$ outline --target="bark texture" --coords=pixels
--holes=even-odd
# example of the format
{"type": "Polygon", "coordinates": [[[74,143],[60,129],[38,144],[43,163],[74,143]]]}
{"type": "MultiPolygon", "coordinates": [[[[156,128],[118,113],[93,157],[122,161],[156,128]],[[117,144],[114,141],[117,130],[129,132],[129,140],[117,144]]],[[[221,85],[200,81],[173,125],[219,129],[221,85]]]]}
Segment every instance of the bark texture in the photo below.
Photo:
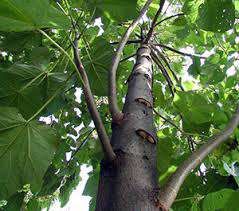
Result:
{"type": "Polygon", "coordinates": [[[111,143],[117,155],[116,161],[110,164],[102,161],[96,208],[97,211],[135,211],[144,210],[151,211],[158,210],[155,205],[154,200],[154,190],[158,189],[157,182],[156,153],[156,143],[151,143],[152,139],[156,141],[155,129],[153,123],[153,114],[152,107],[153,103],[152,90],[152,62],[150,54],[150,50],[147,45],[143,45],[138,49],[136,62],[128,82],[128,92],[123,110],[124,118],[121,124],[112,124],[112,134],[111,143]],[[139,129],[142,133],[136,133],[139,129]]]}

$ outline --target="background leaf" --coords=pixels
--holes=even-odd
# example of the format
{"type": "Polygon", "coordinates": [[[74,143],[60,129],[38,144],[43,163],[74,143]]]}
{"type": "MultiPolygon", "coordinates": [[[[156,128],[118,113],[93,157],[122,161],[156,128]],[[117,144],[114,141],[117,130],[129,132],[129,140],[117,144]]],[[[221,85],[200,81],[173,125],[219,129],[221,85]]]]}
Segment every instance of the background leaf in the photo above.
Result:
{"type": "Polygon", "coordinates": [[[28,122],[19,114],[18,109],[6,107],[0,107],[0,166],[1,170],[0,175],[0,182],[1,186],[0,193],[0,198],[5,199],[20,189],[26,184],[30,184],[33,192],[37,191],[41,186],[42,178],[52,159],[55,151],[56,150],[57,138],[53,130],[46,126],[34,121],[28,122]]]}
{"type": "Polygon", "coordinates": [[[234,24],[235,18],[235,7],[232,1],[233,0],[206,0],[205,3],[201,4],[199,8],[199,12],[197,22],[200,28],[207,31],[220,32],[224,32],[232,28],[234,24]]]}
{"type": "Polygon", "coordinates": [[[23,0],[1,0],[0,5],[0,31],[30,31],[42,28],[48,28],[46,27],[57,28],[69,28],[69,20],[60,12],[55,8],[49,4],[48,0],[27,0],[29,1],[23,0]]]}

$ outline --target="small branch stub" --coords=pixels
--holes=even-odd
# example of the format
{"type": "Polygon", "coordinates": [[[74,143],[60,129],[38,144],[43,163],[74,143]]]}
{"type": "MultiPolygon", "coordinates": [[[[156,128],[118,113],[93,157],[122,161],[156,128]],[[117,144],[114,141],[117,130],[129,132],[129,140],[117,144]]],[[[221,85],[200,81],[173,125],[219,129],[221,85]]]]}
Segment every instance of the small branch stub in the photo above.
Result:
{"type": "Polygon", "coordinates": [[[140,129],[136,130],[136,132],[137,136],[138,135],[145,140],[146,140],[152,144],[156,144],[156,140],[154,136],[148,132],[143,129],[140,129]]]}
{"type": "Polygon", "coordinates": [[[125,117],[124,113],[120,112],[113,114],[112,118],[112,122],[118,125],[120,125],[124,119],[125,117]]]}

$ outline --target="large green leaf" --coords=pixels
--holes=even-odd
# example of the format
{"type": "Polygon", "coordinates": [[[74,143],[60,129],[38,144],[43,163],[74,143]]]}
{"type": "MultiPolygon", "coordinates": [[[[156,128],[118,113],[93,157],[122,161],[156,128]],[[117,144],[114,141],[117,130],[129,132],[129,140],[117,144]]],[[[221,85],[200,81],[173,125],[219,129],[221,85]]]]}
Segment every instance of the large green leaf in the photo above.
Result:
{"type": "Polygon", "coordinates": [[[103,16],[109,19],[120,22],[129,20],[135,18],[135,17],[137,13],[136,7],[137,9],[137,0],[123,0],[119,1],[111,0],[86,0],[87,6],[91,9],[93,10],[96,9],[95,14],[96,12],[96,16],[103,16]]]}
{"type": "Polygon", "coordinates": [[[217,52],[206,59],[205,63],[201,66],[200,75],[200,80],[202,83],[203,84],[216,84],[220,82],[225,78],[226,74],[226,70],[227,70],[226,66],[219,64],[229,64],[226,59],[219,54],[217,52]]]}
{"type": "Polygon", "coordinates": [[[2,106],[10,106],[17,107],[20,111],[24,117],[28,118],[32,116],[44,103],[48,98],[52,96],[55,91],[63,84],[66,79],[66,74],[59,72],[49,72],[49,69],[43,69],[35,66],[22,64],[14,64],[9,68],[4,70],[0,69],[0,85],[1,83],[0,92],[0,102],[2,106]]]}
{"type": "Polygon", "coordinates": [[[60,12],[57,9],[50,5],[48,0],[0,0],[0,31],[30,31],[42,28],[48,28],[46,27],[55,28],[69,28],[69,20],[60,12]]]}
{"type": "Polygon", "coordinates": [[[186,0],[183,6],[182,10],[187,16],[188,14],[189,19],[193,22],[196,20],[198,13],[198,8],[199,6],[202,2],[202,0],[186,0]]]}
{"type": "Polygon", "coordinates": [[[233,0],[206,0],[205,3],[201,4],[199,8],[198,20],[197,20],[199,27],[207,31],[220,32],[224,32],[232,28],[234,24],[235,20],[235,7],[232,1],[233,0]]]}
{"type": "MultiPolygon", "coordinates": [[[[228,177],[224,177],[220,175],[214,171],[205,172],[204,179],[200,176],[197,175],[195,170],[195,172],[190,174],[186,179],[180,190],[176,200],[173,206],[174,210],[179,211],[189,210],[193,203],[199,205],[199,202],[201,202],[204,196],[210,193],[210,192],[214,192],[219,191],[226,188],[231,188],[234,186],[228,182],[228,177]]],[[[199,210],[204,211],[203,209],[199,209],[199,210]]]]}
{"type": "Polygon", "coordinates": [[[192,92],[178,92],[174,102],[176,107],[187,120],[193,123],[199,124],[211,121],[212,113],[215,107],[211,104],[209,102],[203,95],[198,93],[192,92]]]}
{"type": "Polygon", "coordinates": [[[217,107],[215,105],[210,103],[202,94],[191,91],[187,92],[178,92],[174,100],[174,104],[181,115],[183,120],[183,128],[185,132],[194,133],[207,133],[210,127],[210,125],[212,121],[214,111],[217,107]]]}
{"type": "Polygon", "coordinates": [[[57,138],[53,130],[47,126],[34,121],[29,122],[24,119],[17,109],[8,107],[0,107],[0,183],[1,187],[0,192],[0,199],[5,199],[20,189],[26,184],[30,184],[33,192],[37,191],[41,187],[43,175],[49,166],[55,151],[56,150],[57,138]]]}
{"type": "Polygon", "coordinates": [[[108,93],[108,72],[110,65],[112,61],[112,57],[113,53],[114,53],[113,48],[106,40],[100,37],[96,38],[90,47],[90,51],[83,51],[84,58],[83,62],[88,75],[91,87],[92,90],[95,95],[102,96],[106,96],[108,93]],[[104,49],[103,51],[101,50],[104,49]]]}
{"type": "Polygon", "coordinates": [[[208,194],[204,199],[202,205],[203,211],[214,211],[221,210],[230,211],[234,211],[238,210],[238,206],[239,192],[231,189],[222,189],[220,191],[208,194]]]}
{"type": "Polygon", "coordinates": [[[35,32],[10,32],[6,33],[3,33],[1,34],[3,37],[0,43],[0,48],[2,51],[19,52],[27,48],[31,48],[35,46],[40,46],[41,42],[41,37],[39,33],[35,32]]]}

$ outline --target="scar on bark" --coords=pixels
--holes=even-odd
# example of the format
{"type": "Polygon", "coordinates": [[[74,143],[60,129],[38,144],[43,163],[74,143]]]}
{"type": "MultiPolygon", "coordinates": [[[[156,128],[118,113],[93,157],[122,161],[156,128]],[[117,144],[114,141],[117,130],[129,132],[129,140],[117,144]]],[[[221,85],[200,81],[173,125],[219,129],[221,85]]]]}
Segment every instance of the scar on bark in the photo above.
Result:
{"type": "Polygon", "coordinates": [[[144,105],[149,108],[153,108],[153,107],[150,102],[142,97],[138,97],[140,98],[136,98],[135,101],[144,105]]]}
{"type": "Polygon", "coordinates": [[[145,140],[151,143],[152,144],[156,144],[156,140],[154,136],[152,136],[154,135],[148,132],[143,129],[137,129],[136,132],[136,134],[143,138],[145,140]]]}

